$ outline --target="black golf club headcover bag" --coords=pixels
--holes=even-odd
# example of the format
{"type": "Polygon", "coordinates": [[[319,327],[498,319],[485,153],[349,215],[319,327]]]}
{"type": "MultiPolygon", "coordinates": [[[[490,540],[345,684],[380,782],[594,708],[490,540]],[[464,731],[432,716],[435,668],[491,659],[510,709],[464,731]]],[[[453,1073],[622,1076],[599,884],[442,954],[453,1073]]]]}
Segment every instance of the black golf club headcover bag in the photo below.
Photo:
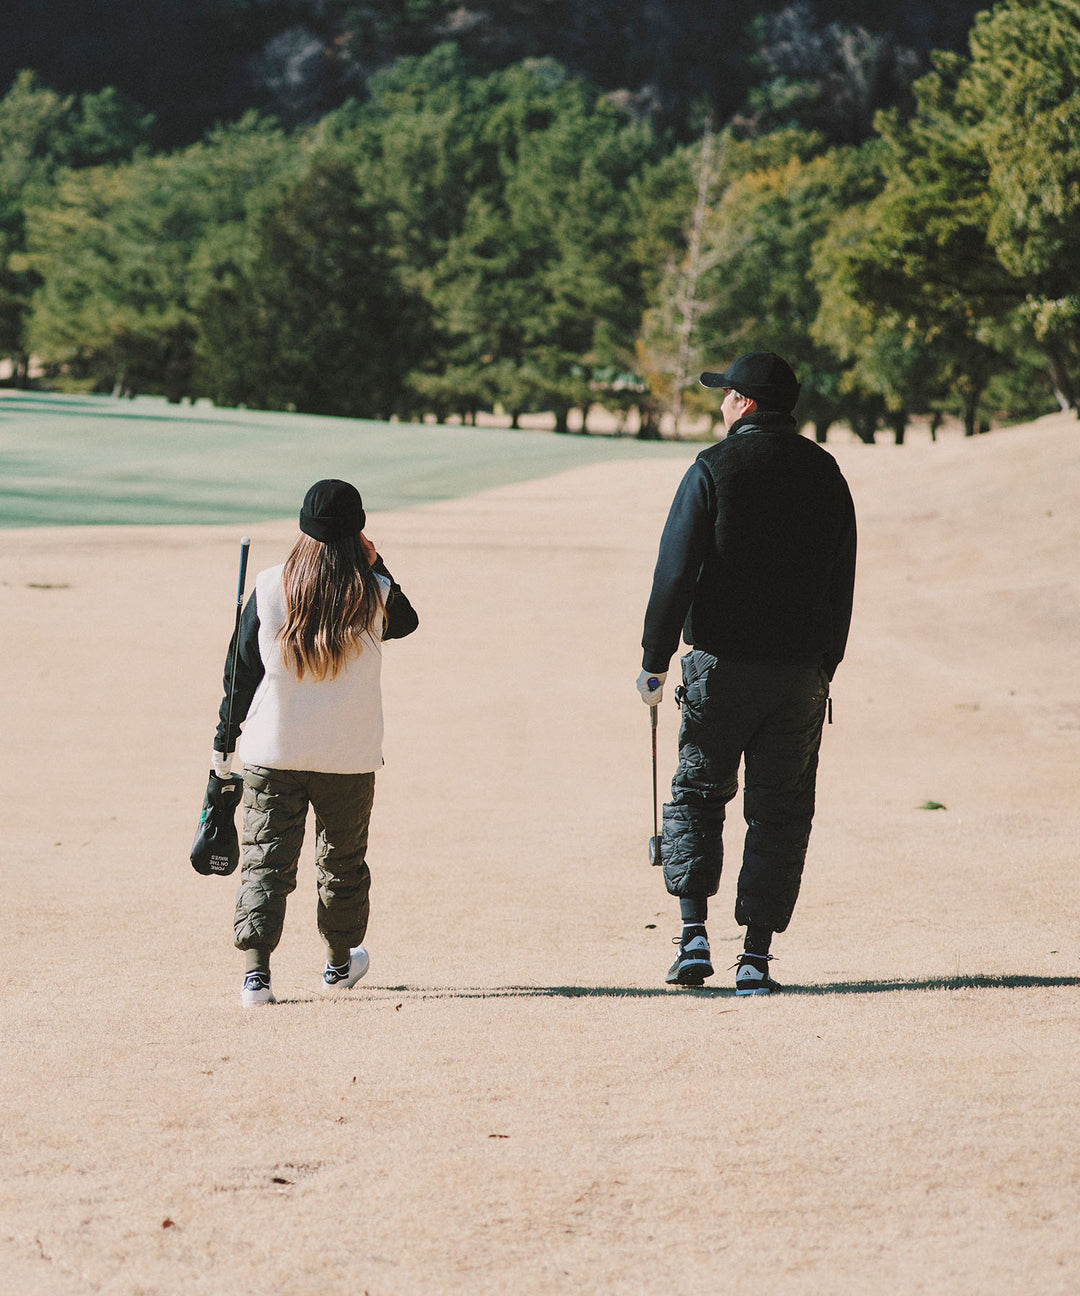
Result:
{"type": "Polygon", "coordinates": [[[202,810],[190,856],[192,867],[199,873],[205,875],[230,875],[239,863],[239,844],[234,812],[243,794],[243,778],[238,776],[222,779],[211,771],[202,810]]]}

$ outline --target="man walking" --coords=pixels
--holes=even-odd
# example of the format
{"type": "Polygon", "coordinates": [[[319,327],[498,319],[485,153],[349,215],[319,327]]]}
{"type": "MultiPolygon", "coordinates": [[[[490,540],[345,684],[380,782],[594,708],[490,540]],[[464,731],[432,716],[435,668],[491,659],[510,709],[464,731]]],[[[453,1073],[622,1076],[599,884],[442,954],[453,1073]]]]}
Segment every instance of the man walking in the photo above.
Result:
{"type": "Polygon", "coordinates": [[[679,758],[669,803],[664,805],[661,853],[666,888],[680,900],[683,929],[667,983],[699,987],[713,972],[706,928],[708,899],[719,886],[725,806],[737,794],[740,759],[744,762],[744,812],[747,828],[735,908],[735,921],[747,930],[734,981],[737,995],[768,994],[781,987],[768,975],[772,935],[786,930],[797,900],[814,811],[817,762],[831,679],[844,653],[852,609],[857,528],[850,491],[832,455],[799,433],[793,413],[801,387],[792,368],[774,352],[758,352],[740,356],[725,373],[702,373],[701,384],[724,391],[721,413],[727,435],[700,453],[678,487],[662,536],[643,632],[643,668],[636,685],[647,705],[658,706],[681,632],[690,649],[681,659],[679,758]]]}

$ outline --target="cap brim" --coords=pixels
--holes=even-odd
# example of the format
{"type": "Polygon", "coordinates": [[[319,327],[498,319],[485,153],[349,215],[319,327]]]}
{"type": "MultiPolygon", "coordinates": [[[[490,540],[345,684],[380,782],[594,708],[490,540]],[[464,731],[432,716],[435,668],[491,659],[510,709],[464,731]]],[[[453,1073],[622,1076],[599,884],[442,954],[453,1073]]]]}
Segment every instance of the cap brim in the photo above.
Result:
{"type": "Polygon", "coordinates": [[[713,388],[729,387],[730,385],[726,374],[722,373],[709,372],[705,372],[700,375],[700,384],[706,387],[713,388]]]}

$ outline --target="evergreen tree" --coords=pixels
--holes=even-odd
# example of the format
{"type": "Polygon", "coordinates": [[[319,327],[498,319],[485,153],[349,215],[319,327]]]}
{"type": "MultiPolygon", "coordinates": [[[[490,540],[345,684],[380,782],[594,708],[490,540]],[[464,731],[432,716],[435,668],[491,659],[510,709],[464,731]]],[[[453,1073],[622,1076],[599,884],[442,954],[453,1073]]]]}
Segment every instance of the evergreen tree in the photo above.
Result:
{"type": "MultiPolygon", "coordinates": [[[[832,420],[858,415],[856,393],[843,393],[840,382],[844,367],[834,350],[814,338],[811,329],[819,304],[818,290],[810,271],[814,248],[837,213],[864,200],[877,181],[862,152],[852,149],[823,152],[820,136],[785,130],[748,143],[726,138],[704,209],[693,223],[701,225],[687,361],[666,374],[655,366],[648,373],[655,394],[671,401],[680,369],[687,408],[715,412],[715,405],[697,388],[699,370],[724,363],[747,351],[768,350],[782,354],[797,368],[803,387],[800,414],[815,425],[821,438],[832,420]]],[[[689,265],[695,246],[691,236],[686,259],[661,286],[642,339],[641,353],[662,356],[665,330],[672,356],[680,316],[686,322],[689,265]]]]}
{"type": "Polygon", "coordinates": [[[373,100],[348,121],[340,116],[334,128],[335,147],[355,159],[363,190],[385,213],[401,284],[423,295],[430,308],[431,344],[409,378],[416,405],[443,416],[455,410],[468,418],[499,403],[515,418],[527,409],[553,409],[563,430],[572,407],[586,408],[631,365],[633,337],[642,306],[641,267],[636,257],[630,182],[658,152],[652,134],[550,61],[529,62],[485,78],[468,77],[454,47],[442,47],[425,58],[405,61],[375,81],[373,100]]]}
{"type": "MultiPolygon", "coordinates": [[[[698,318],[707,304],[699,294],[703,277],[714,262],[715,252],[708,254],[704,249],[706,223],[715,171],[723,169],[723,155],[728,142],[726,136],[717,138],[709,125],[696,149],[686,151],[692,171],[694,201],[688,228],[679,231],[678,243],[669,249],[665,282],[653,296],[654,303],[643,315],[635,353],[645,381],[659,406],[661,402],[670,409],[673,436],[679,437],[685,406],[692,409],[697,405],[697,374],[703,368],[698,318]]],[[[660,429],[655,417],[644,419],[640,436],[659,437],[660,429]]]]}
{"type": "Polygon", "coordinates": [[[162,392],[175,401],[190,394],[199,306],[207,292],[244,262],[248,228],[283,187],[300,156],[278,129],[251,116],[235,126],[218,129],[205,142],[175,154],[141,157],[123,166],[101,166],[62,172],[47,200],[27,210],[27,265],[40,279],[28,328],[30,343],[54,373],[107,390],[162,392]]]}
{"type": "Polygon", "coordinates": [[[958,91],[958,100],[975,118],[974,133],[986,167],[990,205],[987,226],[989,242],[1023,295],[1022,314],[1043,351],[1059,404],[1080,412],[1080,0],[1008,0],[979,15],[970,35],[971,59],[958,91]]]}
{"type": "Polygon", "coordinates": [[[49,205],[59,170],[126,158],[145,145],[152,120],[110,90],[78,97],[61,95],[43,85],[34,72],[24,71],[18,75],[0,104],[0,357],[11,358],[16,382],[27,382],[30,357],[26,330],[33,293],[41,279],[25,259],[27,212],[31,206],[49,205]]]}
{"type": "Polygon", "coordinates": [[[853,363],[853,381],[880,396],[896,414],[957,407],[969,434],[978,430],[980,401],[993,375],[1008,363],[1000,327],[1019,301],[1019,293],[993,252],[986,235],[990,212],[983,160],[975,139],[971,117],[958,103],[959,62],[941,57],[938,71],[916,83],[917,109],[907,122],[894,112],[879,115],[880,144],[874,153],[885,177],[881,192],[861,207],[838,216],[818,252],[814,270],[822,300],[813,335],[853,363]]]}
{"type": "Polygon", "coordinates": [[[404,374],[413,360],[411,326],[419,305],[401,289],[385,250],[381,218],[360,192],[352,166],[332,158],[319,158],[266,222],[250,271],[210,295],[201,314],[199,387],[222,403],[381,419],[401,409],[404,374]]]}

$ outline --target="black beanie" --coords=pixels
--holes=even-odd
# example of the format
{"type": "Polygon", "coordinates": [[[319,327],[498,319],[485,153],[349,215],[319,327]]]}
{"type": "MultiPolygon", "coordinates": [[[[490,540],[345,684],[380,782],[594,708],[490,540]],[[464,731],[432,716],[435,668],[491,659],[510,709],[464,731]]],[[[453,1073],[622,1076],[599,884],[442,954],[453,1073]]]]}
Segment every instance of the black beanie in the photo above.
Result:
{"type": "Polygon", "coordinates": [[[302,532],[323,543],[342,539],[359,534],[365,525],[366,517],[359,492],[349,483],[335,479],[325,479],[314,484],[307,492],[299,516],[299,525],[302,532]]]}

